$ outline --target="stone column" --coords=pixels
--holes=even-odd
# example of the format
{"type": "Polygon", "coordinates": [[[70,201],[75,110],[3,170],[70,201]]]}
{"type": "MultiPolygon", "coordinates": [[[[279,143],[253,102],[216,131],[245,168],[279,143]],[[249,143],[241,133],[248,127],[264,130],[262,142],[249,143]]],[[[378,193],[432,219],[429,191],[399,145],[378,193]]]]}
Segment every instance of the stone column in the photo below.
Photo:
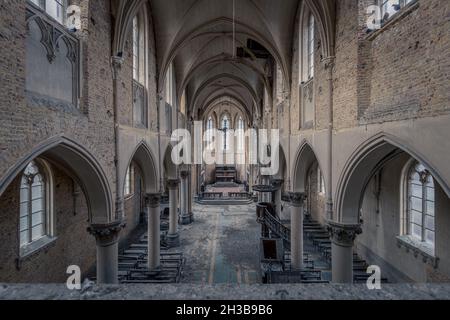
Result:
{"type": "Polygon", "coordinates": [[[97,255],[97,263],[96,268],[97,280],[97,284],[118,284],[118,242],[120,230],[126,225],[121,221],[117,221],[109,224],[95,225],[91,225],[87,230],[96,237],[97,255]]]}
{"type": "Polygon", "coordinates": [[[290,193],[291,207],[291,259],[291,266],[292,270],[301,270],[303,265],[303,203],[305,199],[305,193],[290,193]]]}
{"type": "Polygon", "coordinates": [[[278,217],[281,218],[282,209],[281,211],[282,203],[282,186],[284,182],[282,179],[276,179],[274,180],[273,180],[272,184],[276,189],[276,191],[274,193],[274,197],[273,201],[276,207],[276,212],[278,217]]]}
{"type": "MultiPolygon", "coordinates": [[[[261,202],[271,203],[271,198],[270,193],[261,192],[261,202]]],[[[269,176],[263,175],[261,175],[261,185],[270,185],[269,176]]]]}
{"type": "Polygon", "coordinates": [[[158,192],[153,194],[146,194],[145,200],[148,218],[148,266],[149,270],[158,270],[160,267],[160,204],[161,196],[158,192]]]}
{"type": "Polygon", "coordinates": [[[332,283],[353,283],[353,246],[356,236],[361,233],[360,225],[344,224],[328,221],[328,228],[332,242],[332,283]]]}
{"type": "Polygon", "coordinates": [[[193,221],[193,212],[192,207],[193,193],[194,195],[193,189],[192,182],[193,184],[192,178],[193,180],[192,174],[191,174],[188,179],[189,183],[188,201],[188,212],[191,217],[192,223],[193,221]]]}
{"type": "Polygon", "coordinates": [[[327,71],[328,93],[328,116],[327,139],[327,160],[325,165],[327,177],[326,182],[326,215],[328,220],[332,220],[334,215],[333,210],[333,199],[332,195],[333,181],[333,139],[334,121],[333,78],[333,71],[335,64],[335,57],[326,57],[321,61],[323,61],[325,68],[327,71]]]}
{"type": "Polygon", "coordinates": [[[192,221],[192,213],[189,212],[189,175],[189,171],[185,170],[184,170],[180,172],[181,180],[181,189],[180,193],[181,201],[181,213],[180,222],[182,225],[186,225],[191,223],[192,221]]]}
{"type": "Polygon", "coordinates": [[[180,180],[178,179],[168,179],[167,183],[169,190],[169,228],[167,236],[167,243],[169,247],[176,247],[180,245],[180,242],[178,228],[178,214],[177,210],[178,206],[178,200],[177,195],[178,187],[180,180]]]}

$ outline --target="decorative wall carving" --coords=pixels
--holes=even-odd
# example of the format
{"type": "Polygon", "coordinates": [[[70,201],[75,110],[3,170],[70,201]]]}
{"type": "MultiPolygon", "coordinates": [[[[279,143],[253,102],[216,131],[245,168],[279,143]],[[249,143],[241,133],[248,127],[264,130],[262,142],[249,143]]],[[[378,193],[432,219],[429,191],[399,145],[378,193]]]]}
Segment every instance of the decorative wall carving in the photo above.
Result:
{"type": "Polygon", "coordinates": [[[362,228],[358,225],[343,224],[332,222],[328,222],[328,229],[331,238],[334,243],[341,246],[353,246],[354,241],[357,235],[362,233],[362,228]]]}
{"type": "Polygon", "coordinates": [[[27,4],[26,12],[27,32],[27,90],[50,99],[62,100],[71,104],[76,107],[78,106],[80,70],[80,41],[62,25],[54,20],[41,10],[30,4],[27,4]]]}

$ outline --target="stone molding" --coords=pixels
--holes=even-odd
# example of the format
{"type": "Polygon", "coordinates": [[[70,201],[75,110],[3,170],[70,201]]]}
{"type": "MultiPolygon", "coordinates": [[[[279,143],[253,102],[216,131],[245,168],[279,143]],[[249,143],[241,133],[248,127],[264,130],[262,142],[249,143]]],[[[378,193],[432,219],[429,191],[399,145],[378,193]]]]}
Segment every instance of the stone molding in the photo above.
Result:
{"type": "Polygon", "coordinates": [[[305,198],[306,200],[306,195],[305,193],[295,192],[290,192],[289,194],[289,198],[292,205],[296,207],[299,207],[303,205],[305,198]]]}
{"type": "Polygon", "coordinates": [[[354,241],[358,235],[362,233],[362,230],[359,224],[345,224],[334,222],[329,221],[327,228],[330,234],[331,239],[335,245],[336,244],[340,246],[344,246],[349,247],[353,246],[354,241]]]}
{"type": "Polygon", "coordinates": [[[277,190],[281,188],[284,183],[284,180],[282,179],[275,179],[272,181],[272,185],[276,188],[277,188],[277,190]]]}
{"type": "Polygon", "coordinates": [[[121,220],[120,220],[107,224],[94,224],[88,227],[88,232],[92,234],[96,239],[98,245],[105,247],[114,244],[118,241],[118,237],[121,230],[125,227],[126,223],[121,220]]]}
{"type": "Polygon", "coordinates": [[[146,207],[155,208],[159,206],[161,201],[161,193],[149,193],[145,195],[145,203],[146,207]]]}
{"type": "Polygon", "coordinates": [[[167,185],[169,189],[173,190],[178,188],[178,186],[180,183],[180,179],[168,179],[167,181],[167,185]]]}
{"type": "Polygon", "coordinates": [[[184,170],[180,172],[180,175],[183,180],[188,178],[190,174],[191,173],[187,170],[184,170]]]}

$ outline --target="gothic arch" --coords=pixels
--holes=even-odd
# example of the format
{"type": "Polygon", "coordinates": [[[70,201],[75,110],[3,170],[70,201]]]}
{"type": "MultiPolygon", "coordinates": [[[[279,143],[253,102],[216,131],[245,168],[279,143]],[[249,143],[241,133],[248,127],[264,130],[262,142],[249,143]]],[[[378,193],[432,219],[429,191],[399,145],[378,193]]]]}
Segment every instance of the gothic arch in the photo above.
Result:
{"type": "Polygon", "coordinates": [[[322,58],[325,59],[333,58],[335,53],[335,0],[305,0],[300,8],[301,12],[305,9],[306,5],[314,16],[319,33],[321,41],[322,58]]]}
{"type": "Polygon", "coordinates": [[[173,148],[171,144],[169,144],[166,149],[165,153],[164,154],[163,168],[164,170],[163,177],[170,179],[176,179],[177,177],[177,167],[173,162],[171,157],[173,148]]]}
{"type": "Polygon", "coordinates": [[[294,165],[293,180],[293,190],[296,192],[305,192],[306,190],[309,170],[314,163],[318,163],[320,169],[321,167],[320,162],[316,155],[316,153],[310,144],[305,140],[304,140],[300,147],[296,157],[296,161],[294,165]]]}
{"type": "Polygon", "coordinates": [[[142,172],[144,184],[144,191],[147,193],[153,193],[159,190],[158,184],[157,163],[154,159],[156,159],[153,155],[149,146],[143,141],[138,144],[128,162],[124,172],[122,172],[121,181],[125,181],[126,171],[130,165],[133,160],[139,167],[142,172]]]}
{"type": "Polygon", "coordinates": [[[115,220],[113,209],[113,201],[110,186],[106,175],[101,166],[92,154],[85,148],[81,145],[63,136],[58,136],[49,139],[34,147],[30,152],[15,163],[0,180],[0,196],[17,175],[21,173],[30,162],[38,157],[50,160],[61,166],[80,186],[85,196],[88,209],[89,221],[92,224],[106,224],[115,220]]]}
{"type": "Polygon", "coordinates": [[[345,165],[338,180],[335,205],[336,217],[337,221],[345,223],[359,223],[360,210],[365,189],[368,183],[378,169],[385,163],[397,155],[403,152],[420,162],[428,169],[447,195],[450,196],[450,189],[447,183],[441,177],[438,170],[428,161],[427,157],[416,151],[414,147],[395,137],[384,133],[379,133],[358,147],[348,160],[345,165]]]}

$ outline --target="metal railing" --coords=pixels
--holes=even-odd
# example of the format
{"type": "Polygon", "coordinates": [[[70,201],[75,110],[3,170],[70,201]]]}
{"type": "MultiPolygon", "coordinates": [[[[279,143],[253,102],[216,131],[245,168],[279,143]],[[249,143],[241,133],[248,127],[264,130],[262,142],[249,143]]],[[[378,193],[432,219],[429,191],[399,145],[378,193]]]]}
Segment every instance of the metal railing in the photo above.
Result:
{"type": "Polygon", "coordinates": [[[282,224],[282,222],[270,213],[269,210],[265,209],[264,212],[262,219],[260,219],[261,222],[266,225],[266,226],[269,230],[271,234],[282,239],[284,243],[284,245],[286,249],[290,249],[291,230],[289,228],[282,224]]]}

